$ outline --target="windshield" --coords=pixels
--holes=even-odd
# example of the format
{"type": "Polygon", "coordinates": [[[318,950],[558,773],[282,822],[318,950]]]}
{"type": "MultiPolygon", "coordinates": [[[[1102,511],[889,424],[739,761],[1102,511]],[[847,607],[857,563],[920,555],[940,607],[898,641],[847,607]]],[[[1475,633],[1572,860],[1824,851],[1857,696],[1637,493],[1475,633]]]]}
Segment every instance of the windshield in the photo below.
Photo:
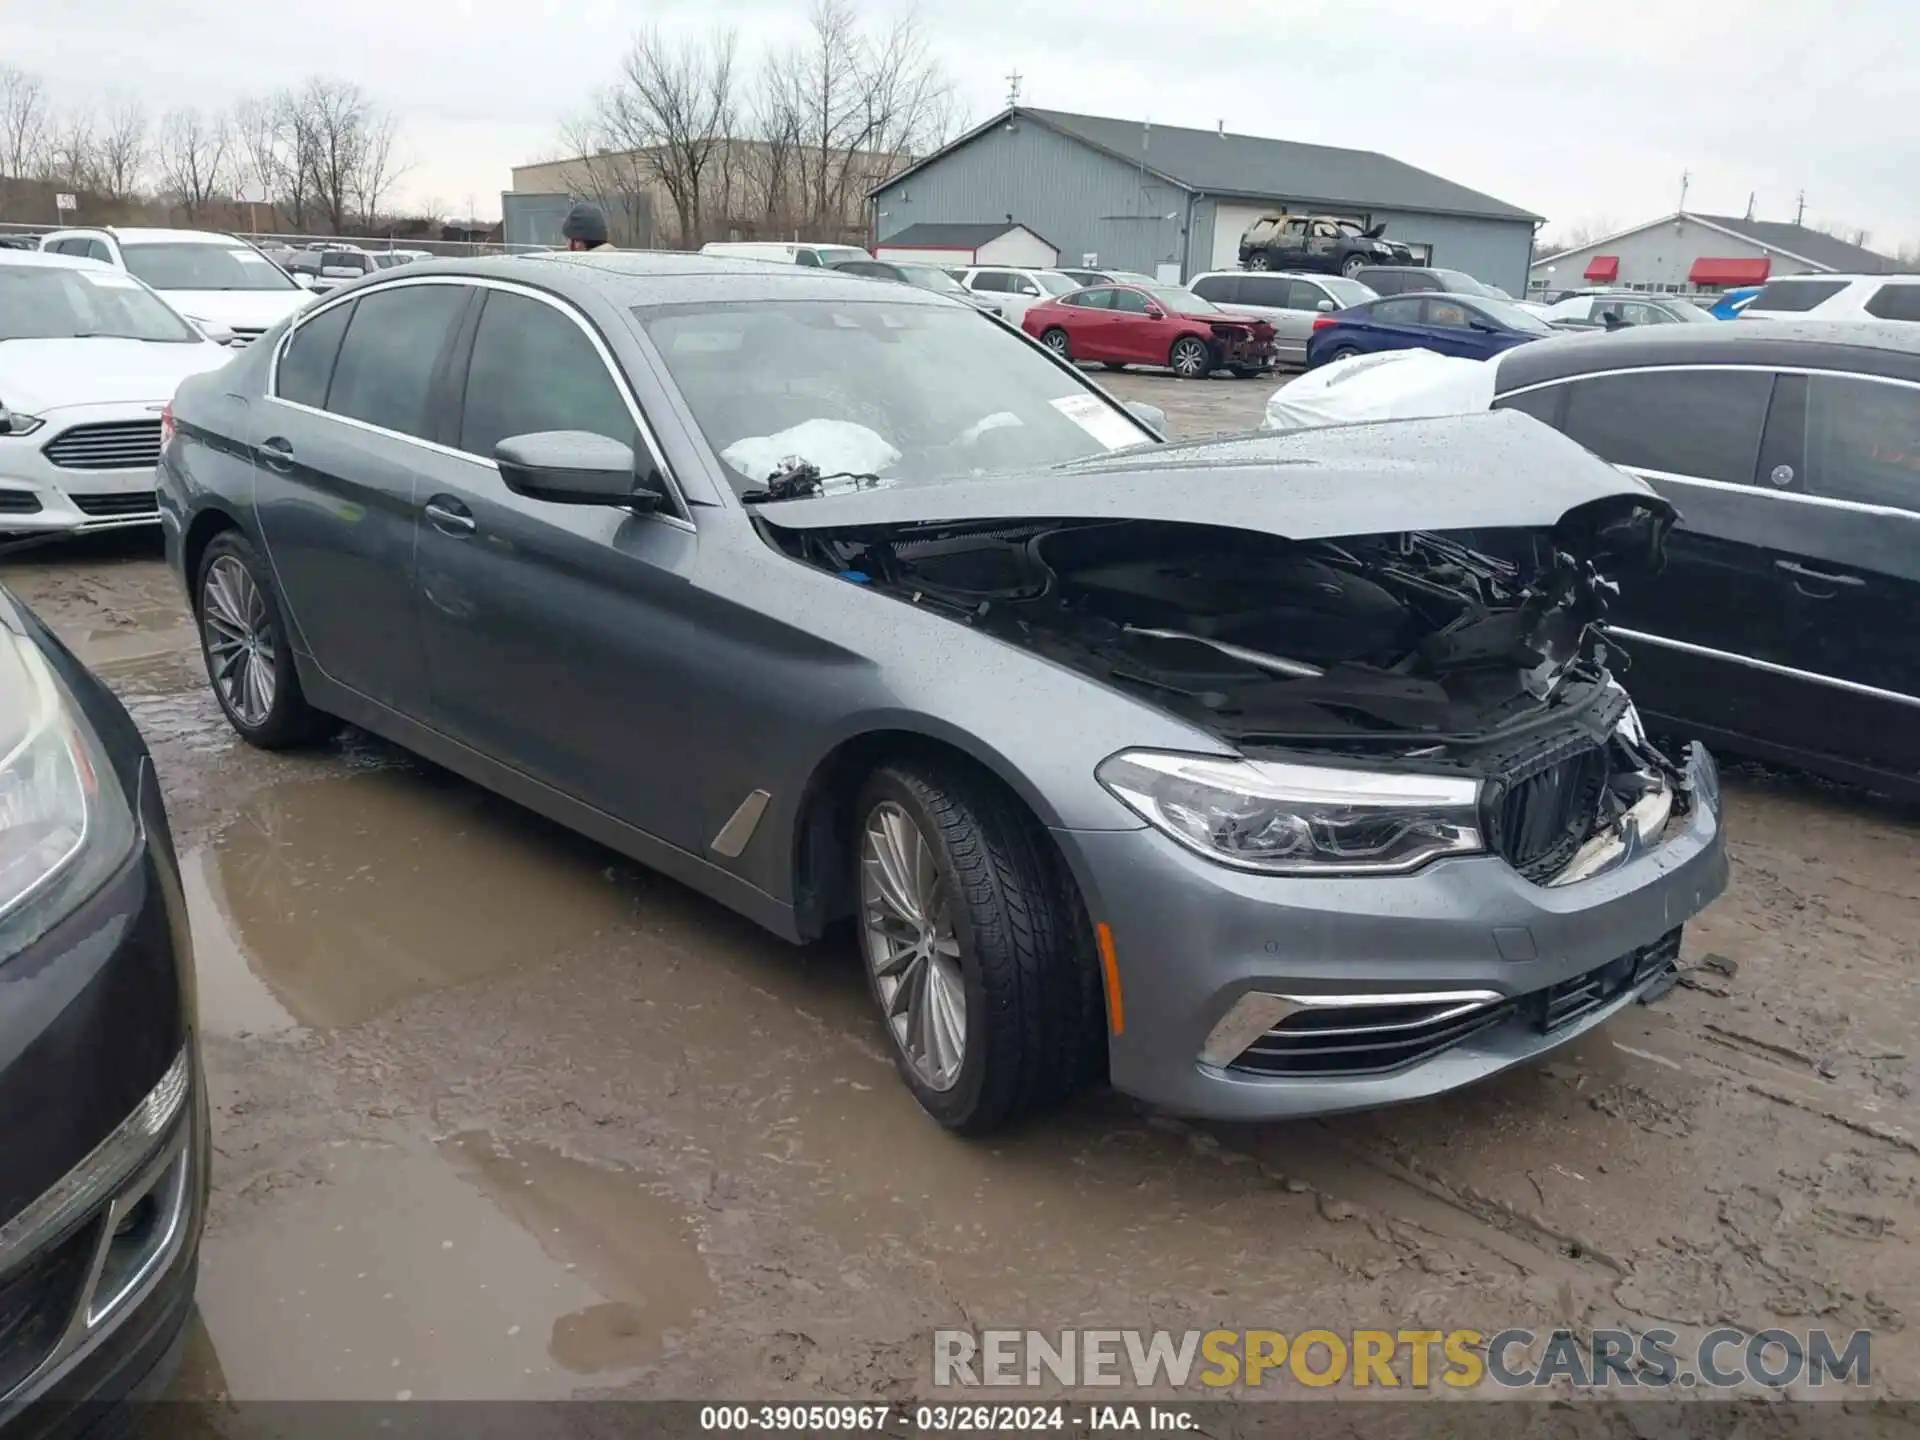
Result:
{"type": "MultiPolygon", "coordinates": [[[[1105,396],[1030,344],[973,310],[914,303],[823,300],[639,307],[635,311],[706,439],[741,493],[758,491],[800,459],[830,478],[850,473],[888,480],[942,478],[1044,467],[1156,439],[1105,396]]],[[[823,489],[845,489],[862,482],[827,480],[823,489]]]]}
{"type": "Polygon", "coordinates": [[[1497,300],[1504,298],[1501,294],[1464,272],[1450,269],[1435,269],[1431,272],[1445,285],[1448,293],[1478,296],[1497,300]]]}
{"type": "Polygon", "coordinates": [[[1343,235],[1351,237],[1360,237],[1365,235],[1365,228],[1353,221],[1342,220],[1336,222],[1338,228],[1343,235]]]}
{"type": "Polygon", "coordinates": [[[1151,297],[1169,311],[1185,314],[1211,314],[1220,313],[1217,306],[1190,290],[1181,287],[1161,286],[1142,286],[1151,297]]]}
{"type": "Polygon", "coordinates": [[[136,281],[114,270],[0,264],[0,340],[93,338],[112,337],[160,343],[203,343],[203,337],[136,281]]]}
{"type": "Polygon", "coordinates": [[[1048,295],[1057,296],[1069,294],[1084,287],[1078,282],[1062,274],[1051,272],[1032,272],[1032,277],[1048,295]]]}
{"type": "Polygon", "coordinates": [[[290,278],[259,252],[242,246],[188,242],[122,242],[121,247],[126,268],[156,290],[227,291],[276,291],[296,288],[290,278]]]}
{"type": "Polygon", "coordinates": [[[1481,297],[1478,302],[1478,309],[1507,328],[1518,332],[1543,335],[1555,333],[1552,327],[1539,317],[1511,302],[1481,297]]]}
{"type": "Polygon", "coordinates": [[[971,293],[945,270],[930,266],[901,265],[900,270],[906,281],[914,286],[942,294],[966,297],[971,293]]]}
{"type": "Polygon", "coordinates": [[[1369,286],[1359,281],[1342,277],[1326,276],[1316,276],[1314,282],[1326,290],[1341,308],[1347,308],[1378,298],[1378,294],[1369,286]]]}
{"type": "Polygon", "coordinates": [[[865,261],[873,258],[867,251],[852,246],[816,246],[811,247],[818,258],[820,265],[828,267],[847,261],[865,261]]]}

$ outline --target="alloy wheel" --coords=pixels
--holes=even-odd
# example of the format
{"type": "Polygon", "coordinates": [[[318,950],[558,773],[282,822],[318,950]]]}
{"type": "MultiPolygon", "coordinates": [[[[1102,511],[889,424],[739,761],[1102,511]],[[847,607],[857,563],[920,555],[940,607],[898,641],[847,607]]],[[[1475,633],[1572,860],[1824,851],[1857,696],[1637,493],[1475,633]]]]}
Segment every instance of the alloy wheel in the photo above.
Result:
{"type": "Polygon", "coordinates": [[[912,817],[898,804],[885,800],[870,811],[863,836],[860,875],[862,914],[867,956],[883,1011],[898,1047],[919,1079],[934,1091],[947,1091],[957,1082],[966,1056],[967,999],[948,889],[930,845],[912,817]]]}
{"type": "Polygon", "coordinates": [[[1067,355],[1069,350],[1069,338],[1064,330],[1056,328],[1047,332],[1043,339],[1043,343],[1056,354],[1063,357],[1067,355]]]}
{"type": "Polygon", "coordinates": [[[1196,378],[1207,373],[1208,359],[1206,347],[1199,341],[1190,337],[1177,342],[1172,351],[1171,365],[1176,374],[1184,378],[1196,378]]]}
{"type": "Polygon", "coordinates": [[[1269,259],[1264,252],[1255,254],[1249,259],[1248,268],[1257,271],[1265,271],[1269,269],[1269,259]]]}
{"type": "Polygon", "coordinates": [[[272,712],[276,693],[276,653],[265,597],[245,566],[231,555],[221,555],[209,567],[202,593],[201,622],[211,678],[227,707],[246,727],[264,726],[272,712]]]}
{"type": "Polygon", "coordinates": [[[1366,264],[1365,258],[1360,256],[1351,256],[1342,267],[1342,274],[1348,278],[1354,277],[1366,264]]]}

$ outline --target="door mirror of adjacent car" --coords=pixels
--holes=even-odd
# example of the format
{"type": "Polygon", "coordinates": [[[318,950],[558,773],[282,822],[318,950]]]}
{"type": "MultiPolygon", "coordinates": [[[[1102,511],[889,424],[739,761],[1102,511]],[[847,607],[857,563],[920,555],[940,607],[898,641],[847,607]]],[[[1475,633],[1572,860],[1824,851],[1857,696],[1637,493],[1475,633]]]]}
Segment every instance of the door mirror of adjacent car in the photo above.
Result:
{"type": "Polygon", "coordinates": [[[314,289],[314,276],[306,271],[290,271],[290,275],[297,287],[310,291],[314,289]]]}
{"type": "Polygon", "coordinates": [[[1323,313],[1329,313],[1335,310],[1335,305],[1333,301],[1329,299],[1322,299],[1315,304],[1316,311],[1323,313]]]}
{"type": "Polygon", "coordinates": [[[199,320],[194,322],[205,338],[216,345],[231,346],[236,338],[235,333],[231,328],[214,321],[199,320]]]}
{"type": "Polygon", "coordinates": [[[1153,303],[1148,303],[1145,313],[1149,319],[1159,320],[1166,318],[1166,311],[1160,306],[1153,303]]]}
{"type": "Polygon", "coordinates": [[[647,510],[659,508],[665,498],[657,483],[644,484],[637,478],[634,448],[609,437],[586,431],[544,431],[509,437],[495,445],[494,456],[507,489],[525,497],[556,504],[626,506],[647,510]]]}
{"type": "Polygon", "coordinates": [[[1128,413],[1162,439],[1166,437],[1166,416],[1161,408],[1144,402],[1130,401],[1123,404],[1128,413]]]}

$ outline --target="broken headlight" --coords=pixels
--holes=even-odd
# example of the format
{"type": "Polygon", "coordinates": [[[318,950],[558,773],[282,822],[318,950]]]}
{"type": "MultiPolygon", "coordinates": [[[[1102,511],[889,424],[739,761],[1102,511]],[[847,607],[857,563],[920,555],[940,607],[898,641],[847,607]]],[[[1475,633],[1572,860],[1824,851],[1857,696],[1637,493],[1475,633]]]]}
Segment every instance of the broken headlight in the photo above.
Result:
{"type": "Polygon", "coordinates": [[[1109,758],[1096,771],[1100,783],[1159,830],[1206,857],[1239,868],[1274,874],[1311,875],[1406,873],[1444,855],[1474,853],[1484,849],[1478,818],[1479,782],[1471,778],[1359,770],[1129,750],[1109,758]]]}
{"type": "Polygon", "coordinates": [[[137,826],[117,778],[84,721],[32,641],[0,627],[0,959],[19,952],[95,892],[125,860],[137,840],[137,826]]]}

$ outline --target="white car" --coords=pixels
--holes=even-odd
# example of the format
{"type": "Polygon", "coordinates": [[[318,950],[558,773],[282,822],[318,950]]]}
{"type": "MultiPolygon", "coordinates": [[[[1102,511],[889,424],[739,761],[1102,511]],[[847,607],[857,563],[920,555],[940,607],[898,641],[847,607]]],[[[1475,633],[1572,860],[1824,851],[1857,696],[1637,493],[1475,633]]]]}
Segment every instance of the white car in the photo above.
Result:
{"type": "Polygon", "coordinates": [[[1878,320],[1920,322],[1920,274],[1855,276],[1832,274],[1812,274],[1786,277],[1768,282],[1737,315],[1739,321],[1784,318],[1815,321],[1845,321],[1878,320]]]}
{"type": "Polygon", "coordinates": [[[162,414],[182,379],[221,367],[236,352],[207,338],[136,278],[100,262],[38,252],[0,249],[0,533],[39,533],[106,529],[157,523],[155,469],[161,445],[162,414]]]}
{"type": "Polygon", "coordinates": [[[801,242],[708,242],[701,247],[700,254],[745,259],[755,259],[814,267],[829,267],[841,261],[870,259],[870,252],[851,245],[801,242]]]}
{"type": "Polygon", "coordinates": [[[215,338],[225,330],[240,344],[248,343],[312,300],[312,295],[258,249],[231,235],[203,231],[106,227],[56,231],[41,237],[41,251],[95,260],[132,274],[161,296],[176,310],[215,338]]]}
{"type": "Polygon", "coordinates": [[[1072,277],[1056,270],[1044,269],[1025,269],[1007,266],[967,267],[957,275],[967,289],[986,299],[994,310],[1016,325],[1033,304],[1087,288],[1072,277]]]}

